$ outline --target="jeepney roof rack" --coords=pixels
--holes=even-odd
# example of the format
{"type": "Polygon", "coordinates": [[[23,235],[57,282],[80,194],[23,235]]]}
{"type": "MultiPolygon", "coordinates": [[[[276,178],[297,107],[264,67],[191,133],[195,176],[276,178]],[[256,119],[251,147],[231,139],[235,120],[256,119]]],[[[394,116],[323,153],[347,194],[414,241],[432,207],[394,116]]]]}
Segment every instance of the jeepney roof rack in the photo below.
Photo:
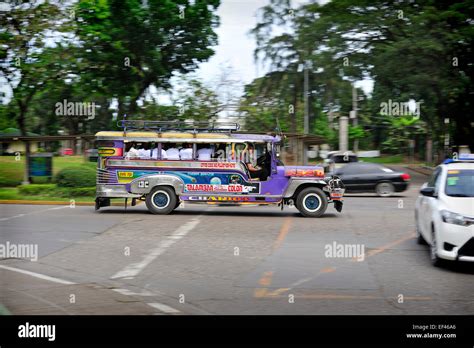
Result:
{"type": "Polygon", "coordinates": [[[202,121],[198,122],[192,121],[162,121],[140,120],[128,120],[124,119],[117,122],[117,126],[123,129],[124,132],[135,130],[147,130],[160,132],[173,131],[203,132],[232,132],[240,130],[240,124],[235,122],[224,122],[218,121],[212,122],[202,121]]]}

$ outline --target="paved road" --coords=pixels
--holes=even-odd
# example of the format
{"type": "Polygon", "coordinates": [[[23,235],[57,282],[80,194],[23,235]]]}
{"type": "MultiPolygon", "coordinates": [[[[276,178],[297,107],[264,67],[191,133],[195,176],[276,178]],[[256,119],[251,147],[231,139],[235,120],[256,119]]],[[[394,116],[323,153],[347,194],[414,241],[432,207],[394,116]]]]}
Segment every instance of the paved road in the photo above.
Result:
{"type": "Polygon", "coordinates": [[[414,239],[413,210],[418,187],[425,178],[411,171],[414,183],[408,192],[389,198],[379,198],[369,194],[348,196],[342,213],[338,213],[330,206],[326,215],[319,219],[302,218],[293,207],[282,211],[276,207],[218,207],[186,204],[170,216],[155,216],[147,213],[143,204],[130,209],[125,213],[120,207],[109,207],[97,213],[90,207],[76,207],[0,205],[0,243],[38,243],[39,258],[36,262],[14,259],[0,260],[0,302],[13,314],[259,314],[474,314],[474,270],[466,264],[440,269],[431,267],[427,247],[417,245],[414,239]],[[349,257],[332,257],[326,252],[334,245],[351,245],[365,249],[363,260],[349,257]]]}

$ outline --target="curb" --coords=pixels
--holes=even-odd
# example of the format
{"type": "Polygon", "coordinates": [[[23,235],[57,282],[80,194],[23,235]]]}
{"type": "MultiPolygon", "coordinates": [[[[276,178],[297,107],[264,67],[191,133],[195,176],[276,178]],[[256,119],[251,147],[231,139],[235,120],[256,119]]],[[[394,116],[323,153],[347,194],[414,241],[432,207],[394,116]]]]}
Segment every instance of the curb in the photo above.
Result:
{"type": "MultiPolygon", "coordinates": [[[[0,204],[18,204],[39,205],[69,205],[72,203],[68,201],[45,201],[37,200],[39,201],[33,200],[0,200],[0,204]]],[[[77,205],[84,206],[93,206],[96,204],[93,202],[76,202],[73,204],[77,205]]]]}
{"type": "MultiPolygon", "coordinates": [[[[69,201],[45,201],[37,200],[39,201],[33,200],[0,200],[0,204],[14,204],[37,205],[69,205],[72,203],[69,201]]],[[[74,205],[79,206],[95,206],[95,202],[75,202],[74,205]]],[[[110,206],[124,206],[124,203],[120,203],[114,202],[110,204],[112,205],[110,206]]],[[[136,205],[142,204],[141,203],[141,201],[137,201],[136,205]]],[[[127,206],[131,206],[131,202],[129,202],[127,206]]]]}

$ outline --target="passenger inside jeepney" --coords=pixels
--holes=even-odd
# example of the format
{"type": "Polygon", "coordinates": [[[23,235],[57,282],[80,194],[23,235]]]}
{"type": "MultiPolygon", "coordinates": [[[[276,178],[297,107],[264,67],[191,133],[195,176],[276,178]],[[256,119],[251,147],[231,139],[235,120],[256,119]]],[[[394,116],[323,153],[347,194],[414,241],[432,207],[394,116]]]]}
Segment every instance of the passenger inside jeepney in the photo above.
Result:
{"type": "Polygon", "coordinates": [[[184,144],[183,148],[179,151],[179,156],[181,160],[192,160],[193,158],[193,144],[187,143],[188,144],[184,144]]]}
{"type": "Polygon", "coordinates": [[[129,159],[130,158],[138,158],[139,156],[139,152],[137,146],[138,145],[134,142],[131,142],[127,152],[125,158],[129,159]]]}
{"type": "Polygon", "coordinates": [[[180,152],[178,148],[176,148],[176,144],[172,143],[170,143],[166,149],[166,155],[168,160],[180,160],[180,152]]]}
{"type": "Polygon", "coordinates": [[[150,155],[149,144],[147,143],[143,143],[145,144],[141,144],[140,148],[138,150],[138,157],[142,159],[150,159],[151,156],[150,155]]]}
{"type": "Polygon", "coordinates": [[[213,151],[208,144],[199,144],[198,146],[197,155],[197,159],[200,161],[210,161],[212,156],[213,156],[213,151]]]}
{"type": "MultiPolygon", "coordinates": [[[[157,146],[151,150],[151,158],[154,159],[158,159],[158,146],[157,146]]],[[[166,160],[167,158],[167,154],[166,152],[162,147],[161,152],[161,159],[166,160]]]]}

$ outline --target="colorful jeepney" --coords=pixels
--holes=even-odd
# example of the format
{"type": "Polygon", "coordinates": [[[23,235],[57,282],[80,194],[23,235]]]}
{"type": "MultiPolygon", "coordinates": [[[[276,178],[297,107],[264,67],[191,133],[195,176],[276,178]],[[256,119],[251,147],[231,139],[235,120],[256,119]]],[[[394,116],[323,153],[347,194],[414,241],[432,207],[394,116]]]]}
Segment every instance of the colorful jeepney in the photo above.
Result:
{"type": "Polygon", "coordinates": [[[99,158],[97,172],[96,209],[110,205],[110,198],[120,198],[131,199],[134,206],[137,200],[144,200],[149,211],[155,214],[169,214],[183,202],[211,204],[222,203],[234,205],[257,204],[261,205],[278,204],[282,209],[286,205],[295,205],[303,216],[316,217],[323,215],[329,203],[333,203],[337,211],[342,211],[344,187],[340,179],[336,177],[326,177],[323,168],[318,166],[284,166],[279,159],[279,149],[282,136],[271,134],[249,134],[236,132],[238,125],[228,127],[211,125],[207,127],[187,126],[155,121],[120,121],[123,131],[103,131],[96,134],[99,158]],[[182,159],[170,159],[166,157],[166,150],[179,144],[189,149],[190,158],[182,159]],[[250,161],[243,158],[250,153],[255,154],[255,166],[266,174],[254,177],[250,161]],[[143,157],[129,155],[133,146],[146,148],[150,155],[143,157]],[[212,148],[213,156],[203,160],[198,157],[198,149],[203,147],[212,148]]]}

